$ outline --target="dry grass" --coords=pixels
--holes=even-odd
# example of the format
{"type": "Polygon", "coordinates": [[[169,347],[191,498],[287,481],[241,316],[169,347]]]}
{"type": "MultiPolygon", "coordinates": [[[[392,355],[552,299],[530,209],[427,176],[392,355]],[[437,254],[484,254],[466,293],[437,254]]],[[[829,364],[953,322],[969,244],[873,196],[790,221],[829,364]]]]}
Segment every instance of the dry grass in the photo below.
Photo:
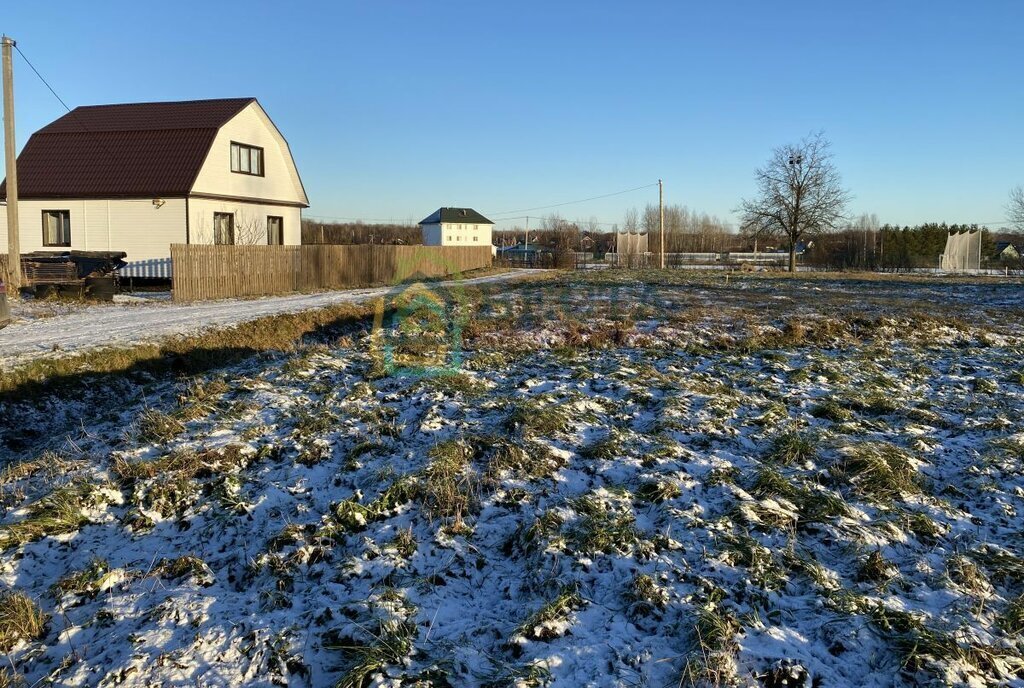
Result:
{"type": "Polygon", "coordinates": [[[59,358],[38,358],[29,363],[6,372],[0,378],[0,398],[11,392],[22,390],[19,398],[24,399],[24,386],[35,385],[31,392],[36,394],[68,386],[73,387],[89,384],[82,376],[125,372],[131,370],[156,374],[171,372],[201,372],[216,365],[224,365],[262,351],[289,351],[306,336],[320,330],[338,327],[374,318],[374,303],[340,305],[327,308],[264,317],[227,328],[212,330],[198,335],[175,337],[159,344],[145,344],[124,348],[107,348],[59,358]]]}
{"type": "Polygon", "coordinates": [[[479,493],[479,477],[472,465],[475,450],[467,443],[460,440],[450,440],[436,445],[430,452],[431,461],[423,472],[421,499],[429,516],[447,519],[457,527],[463,523],[464,518],[477,508],[479,493]]]}
{"type": "Polygon", "coordinates": [[[22,592],[14,591],[0,592],[0,652],[8,653],[21,642],[39,639],[44,636],[47,621],[47,617],[29,597],[22,592]]]}
{"type": "Polygon", "coordinates": [[[697,617],[692,626],[691,648],[680,677],[679,686],[691,686],[696,687],[733,685],[736,669],[735,657],[738,647],[734,637],[740,630],[740,624],[732,614],[715,606],[709,606],[699,610],[697,617]]]}
{"type": "Polygon", "coordinates": [[[884,442],[866,442],[844,448],[841,460],[832,467],[833,476],[847,482],[861,495],[879,501],[890,501],[907,495],[919,493],[921,489],[917,473],[906,452],[891,444],[884,442]]]}
{"type": "Polygon", "coordinates": [[[370,685],[372,678],[390,665],[403,663],[413,649],[413,642],[418,630],[415,624],[405,621],[389,620],[380,623],[372,642],[365,644],[359,644],[324,646],[330,649],[338,649],[343,651],[349,666],[337,684],[335,688],[364,688],[370,685]]]}
{"type": "Polygon", "coordinates": [[[817,438],[811,434],[789,431],[780,435],[773,441],[771,450],[766,458],[769,462],[790,465],[815,460],[817,456],[817,438]]]}
{"type": "Polygon", "coordinates": [[[185,430],[184,425],[180,420],[164,412],[147,407],[142,413],[136,423],[137,432],[136,436],[139,441],[145,443],[167,443],[185,430]]]}
{"type": "Polygon", "coordinates": [[[87,484],[73,484],[56,490],[27,507],[27,518],[0,527],[0,551],[13,546],[35,541],[48,536],[73,533],[89,521],[84,512],[95,492],[94,488],[87,484]]]}

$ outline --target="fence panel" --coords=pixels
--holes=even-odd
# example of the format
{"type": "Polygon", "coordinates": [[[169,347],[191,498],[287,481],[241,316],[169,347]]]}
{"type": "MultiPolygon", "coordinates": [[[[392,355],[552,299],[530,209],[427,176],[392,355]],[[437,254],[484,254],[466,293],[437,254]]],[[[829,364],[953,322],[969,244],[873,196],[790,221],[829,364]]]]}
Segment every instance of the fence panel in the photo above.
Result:
{"type": "Polygon", "coordinates": [[[236,246],[191,245],[171,245],[173,295],[176,301],[185,301],[278,294],[396,283],[416,279],[437,278],[490,266],[492,258],[490,246],[476,247],[455,247],[367,245],[236,246]]]}

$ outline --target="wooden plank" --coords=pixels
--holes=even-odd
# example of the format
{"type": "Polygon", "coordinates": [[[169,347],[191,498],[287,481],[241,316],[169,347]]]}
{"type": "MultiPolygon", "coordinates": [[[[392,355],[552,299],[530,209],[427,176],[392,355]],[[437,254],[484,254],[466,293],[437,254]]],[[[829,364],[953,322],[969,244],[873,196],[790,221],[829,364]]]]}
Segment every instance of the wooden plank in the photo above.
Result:
{"type": "Polygon", "coordinates": [[[248,297],[397,283],[414,279],[430,279],[459,274],[491,265],[490,247],[452,247],[349,245],[255,246],[185,245],[171,245],[172,285],[175,301],[187,301],[238,297],[248,297]]]}

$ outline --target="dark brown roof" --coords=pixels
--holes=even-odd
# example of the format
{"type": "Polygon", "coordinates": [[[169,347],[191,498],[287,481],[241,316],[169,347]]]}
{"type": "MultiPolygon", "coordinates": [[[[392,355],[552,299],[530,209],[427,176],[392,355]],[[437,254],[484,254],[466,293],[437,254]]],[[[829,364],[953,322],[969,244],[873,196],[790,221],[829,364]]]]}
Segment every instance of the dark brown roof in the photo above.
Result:
{"type": "MultiPolygon", "coordinates": [[[[18,185],[20,198],[69,198],[182,196],[190,191],[220,127],[255,99],[251,98],[90,106],[79,107],[33,134],[18,157],[18,185]]],[[[0,184],[0,197],[6,197],[6,184],[0,184]]]]}

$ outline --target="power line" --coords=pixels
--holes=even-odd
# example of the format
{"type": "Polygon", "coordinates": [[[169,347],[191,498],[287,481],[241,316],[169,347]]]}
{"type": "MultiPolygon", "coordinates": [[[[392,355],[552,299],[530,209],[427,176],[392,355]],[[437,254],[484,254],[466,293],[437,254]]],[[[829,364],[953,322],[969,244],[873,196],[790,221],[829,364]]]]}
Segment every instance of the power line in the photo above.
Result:
{"type": "Polygon", "coordinates": [[[486,214],[493,216],[500,215],[507,215],[515,213],[554,208],[601,199],[633,192],[657,186],[657,182],[645,185],[629,189],[577,200],[547,205],[501,212],[490,212],[486,214]]]}
{"type": "MultiPolygon", "coordinates": [[[[17,44],[15,42],[14,47],[22,58],[40,80],[61,104],[69,114],[73,122],[86,133],[90,134],[94,133],[81,121],[77,113],[71,109],[55,90],[34,66],[17,44]]],[[[116,164],[121,163],[121,158],[114,154],[102,139],[96,141],[109,159],[116,164]]]]}
{"type": "Polygon", "coordinates": [[[54,96],[70,114],[71,110],[68,106],[52,87],[28,59],[19,47],[15,44],[15,48],[17,51],[36,75],[54,96]]]}

